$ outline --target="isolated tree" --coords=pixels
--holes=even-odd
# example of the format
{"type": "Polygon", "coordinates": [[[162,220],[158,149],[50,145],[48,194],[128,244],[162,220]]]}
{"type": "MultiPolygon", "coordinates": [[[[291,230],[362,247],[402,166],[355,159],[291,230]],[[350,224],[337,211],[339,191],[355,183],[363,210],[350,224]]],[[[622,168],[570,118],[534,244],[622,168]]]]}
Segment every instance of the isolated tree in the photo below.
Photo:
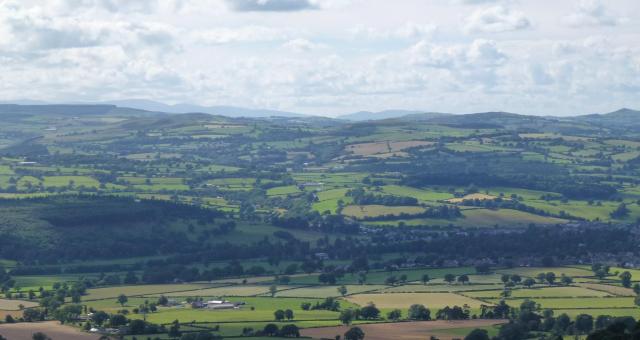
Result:
{"type": "Polygon", "coordinates": [[[468,275],[464,274],[465,275],[460,275],[457,279],[458,282],[464,285],[464,284],[469,282],[469,278],[468,275]]]}
{"type": "Polygon", "coordinates": [[[278,334],[279,330],[278,326],[274,324],[267,324],[263,329],[263,333],[268,336],[275,336],[278,334]]]}
{"type": "Polygon", "coordinates": [[[561,282],[563,285],[567,285],[567,286],[572,284],[573,283],[573,279],[569,276],[562,274],[561,278],[561,282]]]}
{"type": "Polygon", "coordinates": [[[510,276],[507,274],[502,274],[501,277],[501,281],[505,284],[510,281],[510,276]]]}
{"type": "Polygon", "coordinates": [[[274,313],[275,320],[277,321],[281,321],[285,319],[285,312],[282,310],[276,310],[274,313]]]}
{"type": "Polygon", "coordinates": [[[514,274],[515,275],[511,275],[510,279],[514,284],[518,284],[522,281],[522,277],[520,275],[514,274]]]}
{"type": "Polygon", "coordinates": [[[428,274],[423,274],[421,278],[422,283],[425,285],[429,282],[430,282],[431,278],[430,277],[428,274]]]}
{"type": "Polygon", "coordinates": [[[343,285],[339,287],[338,286],[337,290],[342,297],[343,295],[343,297],[347,295],[348,291],[346,287],[346,286],[343,285]]]}
{"type": "Polygon", "coordinates": [[[632,283],[632,274],[628,271],[626,271],[619,275],[622,285],[627,288],[630,288],[632,283]]]}
{"type": "Polygon", "coordinates": [[[128,301],[128,299],[126,295],[122,294],[120,294],[117,299],[117,301],[121,306],[122,308],[128,301]]]}
{"type": "Polygon", "coordinates": [[[355,312],[351,309],[344,309],[340,314],[339,318],[342,324],[349,326],[355,318],[355,312]]]}
{"type": "Polygon", "coordinates": [[[347,340],[363,340],[365,337],[365,333],[358,327],[353,327],[344,334],[344,339],[347,340]]]}
{"type": "Polygon", "coordinates": [[[541,284],[545,282],[546,280],[546,274],[544,273],[538,273],[536,277],[538,281],[538,283],[542,283],[541,284]]]}
{"type": "Polygon", "coordinates": [[[285,316],[287,320],[293,320],[294,318],[294,313],[291,309],[287,309],[286,311],[285,309],[285,316]]]}

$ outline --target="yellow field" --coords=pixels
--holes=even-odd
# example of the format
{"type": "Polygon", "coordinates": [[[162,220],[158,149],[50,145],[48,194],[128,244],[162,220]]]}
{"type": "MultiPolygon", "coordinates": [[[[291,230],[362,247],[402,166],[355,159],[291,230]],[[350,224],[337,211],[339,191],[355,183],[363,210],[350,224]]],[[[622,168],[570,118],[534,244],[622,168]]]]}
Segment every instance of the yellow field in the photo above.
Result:
{"type": "Polygon", "coordinates": [[[475,194],[470,194],[463,196],[465,197],[448,199],[447,201],[453,203],[460,203],[464,201],[465,200],[493,200],[497,198],[498,197],[490,195],[479,193],[473,193],[475,194]]]}

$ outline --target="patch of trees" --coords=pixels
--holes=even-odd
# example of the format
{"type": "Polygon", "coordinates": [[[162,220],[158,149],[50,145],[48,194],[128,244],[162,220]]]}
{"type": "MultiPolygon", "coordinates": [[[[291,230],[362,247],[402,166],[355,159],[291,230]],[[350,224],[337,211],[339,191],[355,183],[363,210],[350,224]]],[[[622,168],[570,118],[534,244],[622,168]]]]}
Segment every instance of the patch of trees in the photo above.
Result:
{"type": "Polygon", "coordinates": [[[462,214],[458,206],[448,205],[441,205],[439,206],[426,208],[424,212],[412,214],[406,213],[396,214],[392,214],[376,216],[366,216],[359,219],[369,221],[385,221],[403,219],[426,218],[451,219],[460,218],[462,214]]]}
{"type": "Polygon", "coordinates": [[[418,201],[416,198],[412,197],[389,195],[382,195],[370,193],[361,188],[352,189],[347,192],[345,196],[352,197],[355,204],[362,205],[373,205],[398,206],[414,206],[418,205],[418,201]]]}

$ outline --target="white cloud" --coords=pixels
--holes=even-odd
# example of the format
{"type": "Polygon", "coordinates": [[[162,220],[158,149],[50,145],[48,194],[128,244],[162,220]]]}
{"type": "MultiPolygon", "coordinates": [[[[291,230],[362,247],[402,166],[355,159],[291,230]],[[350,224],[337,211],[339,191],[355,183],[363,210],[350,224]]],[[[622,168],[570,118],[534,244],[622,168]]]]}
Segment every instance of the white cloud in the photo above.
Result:
{"type": "Polygon", "coordinates": [[[192,32],[191,35],[195,42],[210,44],[221,44],[247,42],[263,42],[268,41],[283,40],[287,38],[288,34],[278,29],[261,26],[242,26],[244,27],[230,28],[224,27],[201,30],[192,32]]]}
{"type": "Polygon", "coordinates": [[[430,37],[437,31],[437,25],[429,23],[424,23],[420,24],[413,22],[407,22],[399,26],[389,29],[381,29],[374,27],[367,27],[359,26],[349,30],[350,34],[355,38],[362,38],[372,40],[406,39],[420,39],[430,37]]]}
{"type": "Polygon", "coordinates": [[[467,33],[495,33],[520,30],[530,28],[531,24],[528,18],[520,11],[513,11],[503,6],[498,5],[477,10],[468,17],[467,17],[464,29],[467,33]]]}
{"type": "Polygon", "coordinates": [[[290,40],[283,44],[284,47],[289,49],[295,52],[307,52],[315,50],[322,49],[327,47],[326,45],[312,42],[306,39],[299,38],[290,40]]]}
{"type": "Polygon", "coordinates": [[[609,11],[600,0],[581,0],[578,7],[574,13],[567,15],[564,19],[568,25],[574,27],[597,26],[614,26],[624,22],[625,19],[617,16],[609,11]]]}

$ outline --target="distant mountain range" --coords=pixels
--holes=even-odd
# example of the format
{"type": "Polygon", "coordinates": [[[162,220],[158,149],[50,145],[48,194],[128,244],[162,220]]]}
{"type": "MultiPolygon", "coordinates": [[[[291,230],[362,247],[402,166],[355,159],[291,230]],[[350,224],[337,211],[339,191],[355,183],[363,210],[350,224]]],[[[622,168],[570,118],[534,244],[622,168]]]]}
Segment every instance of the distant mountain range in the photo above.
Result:
{"type": "MultiPolygon", "coordinates": [[[[103,114],[109,112],[113,113],[142,115],[165,114],[202,113],[231,117],[236,118],[240,117],[251,118],[280,117],[291,118],[317,118],[323,120],[331,120],[328,118],[285,111],[262,109],[257,109],[229,106],[203,106],[188,104],[179,104],[171,105],[149,100],[139,99],[132,99],[89,103],[69,103],[53,104],[40,101],[28,100],[20,100],[8,102],[0,101],[0,114],[38,114],[47,113],[75,115],[84,114],[103,114]]],[[[340,115],[336,119],[356,122],[364,121],[396,119],[459,125],[471,124],[482,125],[490,125],[495,123],[499,120],[501,124],[526,120],[540,122],[551,122],[561,120],[567,120],[605,126],[613,126],[619,128],[640,127],[640,111],[624,108],[613,112],[601,114],[591,114],[568,117],[534,116],[503,112],[488,112],[465,114],[457,114],[410,110],[387,110],[375,112],[367,111],[362,111],[340,115]]]]}

